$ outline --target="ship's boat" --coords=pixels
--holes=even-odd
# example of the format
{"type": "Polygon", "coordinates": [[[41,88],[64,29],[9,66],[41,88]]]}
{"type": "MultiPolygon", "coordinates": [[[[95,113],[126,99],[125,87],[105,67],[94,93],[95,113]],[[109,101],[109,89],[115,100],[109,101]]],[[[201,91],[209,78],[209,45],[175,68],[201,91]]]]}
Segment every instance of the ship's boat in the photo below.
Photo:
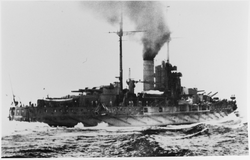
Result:
{"type": "Polygon", "coordinates": [[[235,111],[237,108],[235,97],[234,95],[228,100],[224,99],[222,100],[214,96],[218,93],[208,94],[196,88],[186,88],[181,86],[181,80],[182,74],[176,71],[177,67],[172,65],[167,61],[163,61],[162,64],[155,67],[153,60],[144,60],[143,65],[144,65],[143,74],[144,76],[143,81],[136,81],[130,78],[126,81],[128,86],[125,90],[122,87],[121,82],[116,82],[103,86],[91,88],[79,89],[71,92],[79,93],[76,95],[69,95],[59,98],[55,98],[37,99],[37,105],[30,104],[27,106],[21,106],[14,102],[15,106],[10,108],[9,115],[9,120],[26,121],[32,122],[36,121],[46,123],[51,126],[61,126],[72,127],[80,122],[86,126],[95,126],[99,123],[104,122],[112,126],[162,126],[172,124],[181,124],[194,123],[220,119],[235,111]],[[137,83],[144,83],[144,90],[137,94],[133,91],[137,83]]]}

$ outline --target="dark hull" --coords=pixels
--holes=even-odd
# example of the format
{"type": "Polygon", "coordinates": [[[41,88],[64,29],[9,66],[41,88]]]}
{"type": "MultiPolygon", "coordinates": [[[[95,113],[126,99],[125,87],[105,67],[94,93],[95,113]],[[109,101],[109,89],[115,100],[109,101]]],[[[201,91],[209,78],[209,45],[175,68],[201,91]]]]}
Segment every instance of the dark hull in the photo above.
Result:
{"type": "Polygon", "coordinates": [[[186,110],[181,110],[181,106],[150,107],[137,106],[117,107],[110,107],[104,110],[97,112],[94,110],[88,109],[84,109],[80,107],[62,108],[53,107],[47,108],[26,108],[16,107],[16,111],[23,113],[23,115],[13,115],[11,119],[18,121],[36,121],[45,123],[51,126],[60,126],[73,127],[79,123],[81,123],[85,126],[96,126],[103,121],[111,126],[162,126],[166,125],[194,123],[209,121],[218,120],[226,116],[234,111],[236,107],[232,105],[228,104],[221,104],[212,106],[206,108],[197,106],[193,112],[192,107],[186,106],[186,110]],[[145,112],[145,108],[147,108],[147,112],[145,112]]]}
{"type": "Polygon", "coordinates": [[[58,126],[73,127],[79,123],[81,122],[84,126],[88,127],[92,126],[96,126],[99,124],[97,123],[103,122],[99,119],[94,117],[89,116],[87,117],[80,116],[79,115],[75,116],[45,116],[39,121],[46,123],[50,126],[58,126]]]}
{"type": "Polygon", "coordinates": [[[223,111],[213,112],[208,111],[204,112],[195,112],[179,113],[175,113],[156,115],[142,115],[134,116],[116,115],[112,116],[112,115],[103,116],[101,120],[107,123],[111,126],[164,126],[169,125],[188,124],[202,122],[217,120],[221,119],[231,113],[229,112],[223,111]]]}

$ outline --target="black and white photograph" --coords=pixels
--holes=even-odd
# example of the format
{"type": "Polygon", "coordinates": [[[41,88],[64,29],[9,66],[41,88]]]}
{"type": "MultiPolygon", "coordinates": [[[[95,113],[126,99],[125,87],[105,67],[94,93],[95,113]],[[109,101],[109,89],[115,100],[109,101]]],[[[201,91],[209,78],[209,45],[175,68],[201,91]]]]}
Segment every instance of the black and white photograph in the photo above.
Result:
{"type": "Polygon", "coordinates": [[[250,5],[249,1],[187,1],[91,1],[45,0],[25,1],[19,0],[11,1],[3,0],[1,4],[1,145],[1,158],[141,158],[178,157],[245,158],[249,157],[248,127],[249,109],[249,71],[250,5]]]}

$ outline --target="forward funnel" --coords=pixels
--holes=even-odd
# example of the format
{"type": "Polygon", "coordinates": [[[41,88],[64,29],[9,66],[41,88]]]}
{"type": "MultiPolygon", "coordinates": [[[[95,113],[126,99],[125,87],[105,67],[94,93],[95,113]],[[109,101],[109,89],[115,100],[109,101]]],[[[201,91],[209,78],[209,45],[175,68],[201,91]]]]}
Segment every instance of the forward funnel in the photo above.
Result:
{"type": "Polygon", "coordinates": [[[143,63],[143,75],[144,87],[143,85],[144,91],[153,90],[154,88],[154,60],[144,60],[143,63]]]}

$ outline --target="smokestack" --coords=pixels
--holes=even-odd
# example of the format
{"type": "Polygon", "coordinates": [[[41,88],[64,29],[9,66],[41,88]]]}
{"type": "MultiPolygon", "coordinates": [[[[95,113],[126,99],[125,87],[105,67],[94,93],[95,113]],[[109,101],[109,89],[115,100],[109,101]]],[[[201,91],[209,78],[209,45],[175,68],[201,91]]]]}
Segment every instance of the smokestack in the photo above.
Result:
{"type": "Polygon", "coordinates": [[[144,91],[153,90],[154,88],[154,61],[153,59],[151,60],[144,60],[143,63],[143,75],[144,87],[143,85],[144,91]]]}

